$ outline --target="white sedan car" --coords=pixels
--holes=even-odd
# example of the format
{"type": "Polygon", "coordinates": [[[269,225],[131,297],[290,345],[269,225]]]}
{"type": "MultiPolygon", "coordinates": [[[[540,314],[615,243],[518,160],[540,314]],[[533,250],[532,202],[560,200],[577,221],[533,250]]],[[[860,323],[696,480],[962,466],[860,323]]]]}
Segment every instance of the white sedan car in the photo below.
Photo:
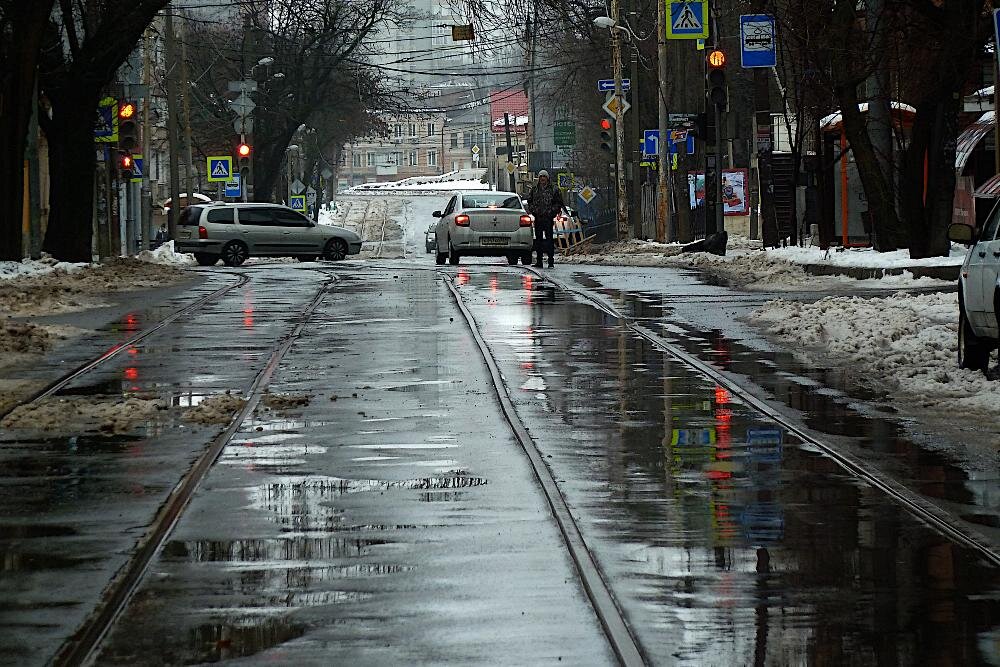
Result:
{"type": "Polygon", "coordinates": [[[959,303],[958,360],[960,368],[987,371],[991,352],[1000,345],[1000,328],[997,317],[1000,304],[1000,216],[1000,207],[996,207],[990,215],[981,231],[961,223],[951,224],[947,233],[950,240],[970,246],[959,277],[959,303]]]}
{"type": "Polygon", "coordinates": [[[517,193],[489,191],[460,191],[452,194],[444,211],[435,211],[432,216],[439,218],[436,228],[436,264],[444,264],[446,259],[453,265],[457,265],[462,256],[487,256],[506,257],[512,266],[520,260],[525,264],[530,264],[533,245],[533,217],[526,212],[517,193]]]}

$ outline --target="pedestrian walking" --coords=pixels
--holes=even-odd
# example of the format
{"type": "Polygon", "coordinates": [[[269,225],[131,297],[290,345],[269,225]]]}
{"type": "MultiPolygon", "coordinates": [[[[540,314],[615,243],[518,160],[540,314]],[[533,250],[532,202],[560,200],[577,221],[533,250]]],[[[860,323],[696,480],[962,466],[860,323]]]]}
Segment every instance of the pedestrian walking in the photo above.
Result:
{"type": "Polygon", "coordinates": [[[553,235],[555,218],[565,206],[558,188],[553,187],[546,169],[538,172],[537,183],[530,190],[527,199],[528,204],[527,209],[535,218],[534,224],[535,236],[535,248],[537,252],[537,260],[534,267],[542,268],[543,253],[547,253],[549,269],[554,266],[554,244],[553,235]]]}

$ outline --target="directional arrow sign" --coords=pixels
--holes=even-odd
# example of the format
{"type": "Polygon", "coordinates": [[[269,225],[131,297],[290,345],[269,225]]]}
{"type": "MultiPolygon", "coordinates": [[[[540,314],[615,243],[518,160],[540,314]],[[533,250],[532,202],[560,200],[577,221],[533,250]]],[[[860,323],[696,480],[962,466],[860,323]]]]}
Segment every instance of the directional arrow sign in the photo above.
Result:
{"type": "Polygon", "coordinates": [[[629,102],[623,98],[619,98],[616,96],[612,96],[603,106],[603,109],[609,114],[619,120],[623,118],[624,114],[629,110],[631,106],[629,102]]]}
{"type": "MultiPolygon", "coordinates": [[[[598,91],[601,92],[613,92],[615,89],[615,79],[603,79],[597,81],[598,91]]],[[[622,90],[626,91],[630,90],[630,79],[622,79],[622,90]]]]}

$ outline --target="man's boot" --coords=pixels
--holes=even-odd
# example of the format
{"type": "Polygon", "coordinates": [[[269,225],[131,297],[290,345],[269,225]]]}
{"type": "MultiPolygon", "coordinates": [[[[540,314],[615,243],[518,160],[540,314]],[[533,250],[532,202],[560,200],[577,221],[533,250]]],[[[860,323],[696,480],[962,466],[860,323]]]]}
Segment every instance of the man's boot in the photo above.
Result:
{"type": "Polygon", "coordinates": [[[548,260],[548,268],[554,268],[554,260],[553,256],[550,256],[548,260]]]}
{"type": "Polygon", "coordinates": [[[542,268],[543,266],[542,259],[543,257],[542,252],[538,252],[537,255],[537,260],[534,264],[533,266],[537,268],[542,268]]]}

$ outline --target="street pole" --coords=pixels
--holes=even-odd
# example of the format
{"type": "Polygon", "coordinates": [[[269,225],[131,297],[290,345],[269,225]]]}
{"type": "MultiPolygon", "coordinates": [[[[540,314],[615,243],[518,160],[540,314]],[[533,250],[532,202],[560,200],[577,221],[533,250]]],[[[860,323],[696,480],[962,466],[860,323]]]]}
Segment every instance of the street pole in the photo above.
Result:
{"type": "MultiPolygon", "coordinates": [[[[631,97],[633,101],[632,130],[632,177],[631,214],[633,218],[633,238],[643,238],[643,215],[641,195],[642,191],[641,164],[643,138],[640,108],[640,99],[638,65],[638,51],[639,47],[630,36],[630,81],[631,97]]],[[[631,0],[631,6],[633,10],[630,14],[635,24],[636,15],[635,10],[636,0],[631,0]]]]}
{"type": "MultiPolygon", "coordinates": [[[[504,114],[506,143],[508,160],[508,168],[513,162],[513,151],[511,137],[511,131],[509,113],[505,112],[504,114]]],[[[515,174],[510,171],[509,178],[510,192],[516,192],[515,174]]]]}
{"type": "Polygon", "coordinates": [[[167,124],[169,159],[169,169],[171,204],[168,221],[168,232],[171,239],[176,238],[180,204],[179,143],[177,120],[178,113],[177,106],[177,82],[176,69],[177,65],[175,35],[173,30],[172,9],[168,8],[165,17],[165,38],[167,105],[167,124]]]}
{"type": "Polygon", "coordinates": [[[187,17],[185,16],[181,24],[181,55],[180,70],[184,127],[185,149],[185,188],[190,202],[194,191],[193,177],[194,167],[192,152],[192,133],[190,107],[190,87],[186,45],[188,36],[187,29],[187,17]]]}
{"type": "Polygon", "coordinates": [[[613,75],[615,82],[615,96],[619,106],[619,111],[615,114],[616,158],[617,184],[616,195],[618,240],[629,240],[629,224],[624,152],[625,143],[624,122],[623,115],[620,110],[624,99],[622,87],[622,65],[621,38],[619,34],[620,0],[611,0],[611,16],[614,26],[611,31],[613,67],[613,75]]]}
{"type": "Polygon", "coordinates": [[[659,81],[658,90],[658,126],[659,130],[658,155],[657,215],[656,222],[656,240],[662,243],[667,241],[667,221],[669,214],[669,192],[668,175],[671,167],[668,161],[667,138],[668,131],[667,86],[668,69],[667,56],[666,23],[666,2],[657,2],[657,17],[658,77],[659,81]]]}
{"type": "Polygon", "coordinates": [[[153,44],[152,31],[148,29],[144,37],[143,60],[143,83],[145,87],[145,97],[143,101],[142,123],[143,159],[144,160],[140,199],[142,250],[149,250],[152,236],[152,204],[151,181],[150,174],[153,161],[151,139],[152,135],[151,116],[151,105],[152,53],[153,44]]]}

